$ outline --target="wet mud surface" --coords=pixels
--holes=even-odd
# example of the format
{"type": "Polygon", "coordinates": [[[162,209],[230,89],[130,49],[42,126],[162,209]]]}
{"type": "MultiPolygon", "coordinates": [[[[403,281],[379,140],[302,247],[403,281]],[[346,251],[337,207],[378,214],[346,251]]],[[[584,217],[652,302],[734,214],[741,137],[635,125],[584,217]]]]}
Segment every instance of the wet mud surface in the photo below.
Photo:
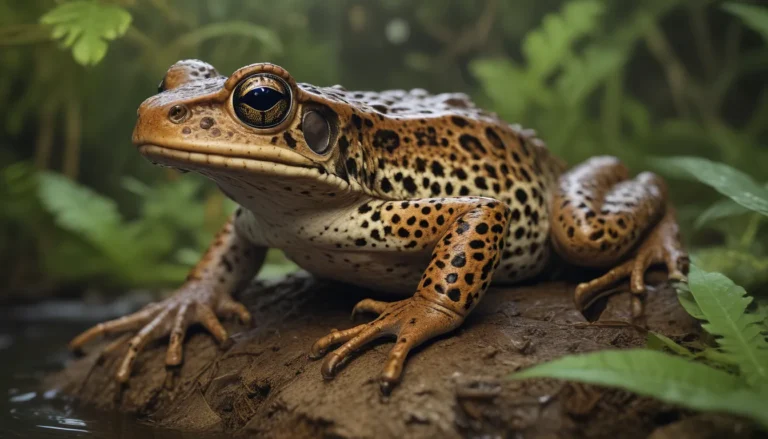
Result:
{"type": "MultiPolygon", "coordinates": [[[[46,384],[76,397],[81,403],[101,409],[133,413],[158,427],[198,431],[223,432],[250,437],[325,437],[348,438],[398,437],[553,437],[616,438],[757,437],[749,424],[732,417],[698,415],[621,391],[552,380],[508,381],[505,377],[517,370],[567,354],[643,346],[646,334],[634,327],[593,326],[572,306],[572,283],[550,283],[493,289],[461,328],[410,353],[402,383],[388,396],[381,396],[377,379],[393,340],[385,340],[360,352],[329,382],[321,378],[319,361],[310,360],[307,354],[312,343],[333,328],[351,328],[350,311],[355,303],[365,297],[388,298],[351,287],[315,280],[305,275],[297,275],[271,286],[256,283],[239,296],[254,314],[254,328],[247,328],[232,322],[226,325],[233,335],[231,344],[222,350],[202,329],[189,331],[183,366],[168,371],[164,365],[166,343],[160,341],[148,347],[138,360],[130,382],[121,388],[112,378],[118,365],[118,355],[100,357],[97,346],[90,347],[87,355],[71,362],[65,370],[48,378],[46,384]]],[[[663,283],[650,292],[647,299],[647,327],[678,340],[697,338],[700,326],[679,306],[673,289],[663,283]]],[[[629,293],[620,293],[598,304],[592,317],[600,323],[629,320],[629,293]]]]}

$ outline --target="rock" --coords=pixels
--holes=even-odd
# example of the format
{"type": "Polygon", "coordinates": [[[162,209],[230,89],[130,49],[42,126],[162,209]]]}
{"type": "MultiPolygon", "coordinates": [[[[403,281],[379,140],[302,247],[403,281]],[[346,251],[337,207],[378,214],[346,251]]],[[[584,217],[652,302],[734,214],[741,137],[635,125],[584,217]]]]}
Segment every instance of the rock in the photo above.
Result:
{"type": "MultiPolygon", "coordinates": [[[[131,412],[162,427],[186,430],[235,432],[258,437],[329,437],[352,438],[389,437],[510,437],[517,433],[527,437],[644,437],[659,429],[671,411],[677,421],[688,413],[620,391],[553,380],[506,381],[511,372],[571,353],[643,346],[646,334],[634,327],[603,327],[590,324],[572,305],[573,284],[551,283],[493,289],[460,329],[421,347],[410,355],[402,382],[387,398],[380,393],[377,380],[391,343],[385,341],[362,351],[330,381],[322,380],[319,361],[309,360],[307,354],[312,343],[331,329],[353,326],[349,316],[354,303],[369,294],[353,287],[316,281],[306,275],[297,275],[271,287],[256,282],[240,297],[253,313],[255,326],[249,330],[229,322],[233,343],[221,350],[202,329],[189,331],[182,367],[167,371],[164,365],[165,341],[149,346],[136,363],[133,377],[122,389],[113,379],[118,357],[99,358],[98,348],[49,379],[47,383],[98,408],[131,412]]],[[[672,289],[662,283],[647,299],[647,327],[675,338],[697,334],[700,326],[682,310],[672,289]]],[[[629,313],[628,292],[607,298],[599,320],[619,320],[629,313]]]]}

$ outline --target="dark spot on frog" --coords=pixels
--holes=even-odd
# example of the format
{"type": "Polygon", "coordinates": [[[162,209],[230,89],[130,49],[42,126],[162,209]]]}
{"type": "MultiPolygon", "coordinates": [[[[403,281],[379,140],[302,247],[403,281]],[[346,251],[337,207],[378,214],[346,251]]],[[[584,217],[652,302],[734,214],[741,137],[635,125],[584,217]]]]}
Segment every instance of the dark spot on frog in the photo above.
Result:
{"type": "Polygon", "coordinates": [[[185,134],[189,134],[191,133],[191,129],[189,127],[185,127],[182,129],[182,133],[185,134]]]}
{"type": "Polygon", "coordinates": [[[296,146],[296,140],[292,137],[290,133],[286,131],[286,132],[283,133],[283,138],[290,148],[294,149],[296,146]]]}
{"type": "Polygon", "coordinates": [[[349,142],[347,137],[345,136],[341,136],[338,141],[339,149],[342,155],[346,155],[347,152],[349,147],[349,142]]]}
{"type": "Polygon", "coordinates": [[[448,291],[447,295],[452,301],[457,302],[459,301],[461,294],[460,295],[460,290],[457,288],[453,288],[448,291]]]}
{"type": "Polygon", "coordinates": [[[463,252],[453,257],[452,261],[451,259],[451,265],[458,268],[464,267],[466,264],[466,257],[464,253],[463,252]]]}
{"type": "Polygon", "coordinates": [[[199,124],[201,128],[207,130],[211,128],[215,123],[214,119],[210,117],[203,117],[200,122],[200,124],[199,124]]]}
{"type": "Polygon", "coordinates": [[[226,270],[226,271],[231,273],[232,272],[234,267],[233,266],[231,262],[225,257],[222,257],[221,260],[222,266],[223,264],[226,270]]]}
{"type": "Polygon", "coordinates": [[[465,127],[469,124],[466,119],[456,116],[451,116],[451,121],[457,126],[461,128],[465,127]]]}
{"type": "Polygon", "coordinates": [[[420,129],[414,132],[414,136],[416,137],[418,146],[430,145],[431,146],[437,146],[437,135],[436,131],[434,127],[427,127],[426,130],[420,129]]]}
{"type": "Polygon", "coordinates": [[[406,176],[408,177],[403,178],[402,183],[403,181],[403,186],[409,193],[413,194],[416,192],[417,188],[416,184],[411,176],[406,176]]]}
{"type": "Polygon", "coordinates": [[[485,131],[486,136],[492,145],[496,148],[504,150],[505,146],[503,142],[496,132],[492,128],[488,127],[485,131]]]}
{"type": "Polygon", "coordinates": [[[515,195],[517,199],[521,204],[525,204],[528,198],[526,193],[524,189],[520,188],[516,190],[515,195]]]}
{"type": "Polygon", "coordinates": [[[212,128],[210,132],[212,137],[219,137],[221,134],[221,130],[218,128],[212,128]]]}
{"type": "Polygon", "coordinates": [[[357,175],[357,165],[353,158],[348,158],[346,162],[346,167],[349,174],[355,176],[357,175]]]}
{"type": "Polygon", "coordinates": [[[389,180],[386,177],[382,179],[380,184],[381,188],[384,193],[388,193],[392,190],[392,186],[389,180]]]}
{"type": "Polygon", "coordinates": [[[461,147],[466,151],[472,154],[476,154],[480,153],[483,154],[487,154],[487,150],[476,137],[468,134],[464,134],[459,137],[459,142],[461,147]]]}
{"type": "Polygon", "coordinates": [[[361,130],[362,128],[362,120],[358,115],[354,114],[352,116],[352,121],[355,126],[358,130],[361,130]]]}
{"type": "Polygon", "coordinates": [[[383,148],[387,150],[387,152],[391,153],[400,146],[400,139],[398,134],[391,130],[382,130],[384,129],[376,131],[373,140],[373,146],[377,148],[383,148]]]}

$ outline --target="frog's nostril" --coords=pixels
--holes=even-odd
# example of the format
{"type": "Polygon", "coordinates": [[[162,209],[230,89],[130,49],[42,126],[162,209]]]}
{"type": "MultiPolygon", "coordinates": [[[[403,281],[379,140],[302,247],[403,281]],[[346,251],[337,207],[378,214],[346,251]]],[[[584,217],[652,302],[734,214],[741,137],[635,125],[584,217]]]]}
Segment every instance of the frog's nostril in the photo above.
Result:
{"type": "Polygon", "coordinates": [[[175,105],[170,108],[168,115],[169,120],[173,123],[178,124],[184,122],[189,117],[190,113],[188,109],[185,105],[175,105]]]}

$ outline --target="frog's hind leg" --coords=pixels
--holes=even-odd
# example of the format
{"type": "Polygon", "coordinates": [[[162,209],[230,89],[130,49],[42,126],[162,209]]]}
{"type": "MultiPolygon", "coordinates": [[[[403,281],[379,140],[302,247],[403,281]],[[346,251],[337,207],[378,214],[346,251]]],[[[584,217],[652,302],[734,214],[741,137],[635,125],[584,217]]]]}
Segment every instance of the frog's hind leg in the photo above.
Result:
{"type": "Polygon", "coordinates": [[[665,183],[659,176],[646,172],[630,180],[627,168],[614,157],[596,157],[574,168],[561,177],[558,189],[552,201],[552,239],[554,248],[565,259],[574,265],[592,267],[613,267],[608,273],[592,281],[580,284],[576,289],[575,302],[582,309],[588,306],[614,283],[629,277],[633,295],[632,315],[638,317],[644,312],[640,295],[645,292],[644,274],[652,264],[665,263],[668,268],[670,278],[682,278],[687,268],[687,256],[681,247],[674,211],[668,204],[665,183]]]}

